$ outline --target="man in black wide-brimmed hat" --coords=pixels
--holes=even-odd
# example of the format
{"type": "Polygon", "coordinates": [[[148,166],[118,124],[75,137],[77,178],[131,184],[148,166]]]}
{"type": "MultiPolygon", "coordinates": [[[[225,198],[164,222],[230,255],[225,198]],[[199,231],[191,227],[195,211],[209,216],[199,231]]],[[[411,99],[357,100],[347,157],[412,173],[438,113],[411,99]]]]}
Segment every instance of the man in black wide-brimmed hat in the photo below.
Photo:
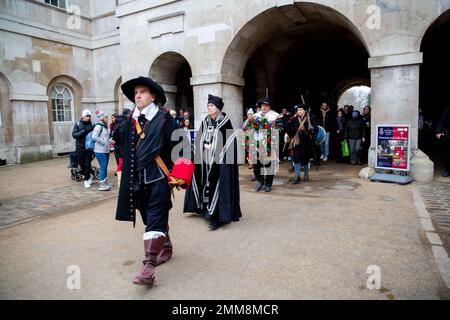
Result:
{"type": "Polygon", "coordinates": [[[141,216],[146,227],[144,237],[144,246],[145,254],[144,265],[139,275],[134,278],[133,284],[153,286],[155,267],[169,260],[172,255],[172,246],[168,233],[168,225],[169,211],[172,207],[171,196],[171,191],[165,171],[173,167],[171,156],[172,147],[171,136],[176,127],[175,121],[171,116],[160,109],[166,102],[164,90],[150,78],[141,77],[131,80],[122,85],[122,90],[128,99],[136,105],[132,115],[123,125],[122,138],[123,158],[122,177],[120,186],[116,216],[116,220],[136,222],[136,208],[140,211],[141,216]]]}

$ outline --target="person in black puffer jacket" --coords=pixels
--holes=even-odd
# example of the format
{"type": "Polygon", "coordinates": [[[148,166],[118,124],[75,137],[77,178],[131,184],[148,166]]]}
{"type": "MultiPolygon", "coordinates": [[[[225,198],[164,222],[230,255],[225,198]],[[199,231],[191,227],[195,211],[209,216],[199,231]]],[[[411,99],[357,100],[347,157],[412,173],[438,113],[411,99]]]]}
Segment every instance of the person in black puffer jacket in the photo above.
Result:
{"type": "Polygon", "coordinates": [[[349,140],[350,154],[350,159],[352,166],[357,164],[361,165],[361,146],[362,142],[365,142],[365,136],[364,123],[360,115],[360,111],[354,111],[352,114],[352,119],[348,121],[345,131],[345,138],[349,140]]]}
{"type": "Polygon", "coordinates": [[[448,108],[443,114],[436,128],[436,130],[437,138],[441,140],[445,140],[446,146],[446,158],[445,171],[443,175],[443,177],[449,177],[450,175],[450,108],[448,108]]]}
{"type": "Polygon", "coordinates": [[[76,147],[77,159],[82,171],[81,173],[85,176],[84,183],[85,188],[90,188],[91,186],[93,177],[91,175],[91,164],[93,157],[93,150],[86,150],[85,144],[86,136],[95,128],[91,121],[91,113],[89,110],[85,110],[82,112],[82,116],[81,120],[76,123],[72,131],[72,136],[76,141],[76,147]]]}

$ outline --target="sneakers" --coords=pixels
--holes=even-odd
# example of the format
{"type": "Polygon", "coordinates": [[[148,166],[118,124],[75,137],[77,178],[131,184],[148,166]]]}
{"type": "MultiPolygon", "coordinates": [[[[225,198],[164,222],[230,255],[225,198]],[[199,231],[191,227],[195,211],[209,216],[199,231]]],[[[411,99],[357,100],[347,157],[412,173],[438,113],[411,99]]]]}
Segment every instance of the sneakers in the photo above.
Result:
{"type": "Polygon", "coordinates": [[[324,156],[322,154],[320,157],[321,160],[324,160],[324,156]]]}
{"type": "Polygon", "coordinates": [[[267,193],[271,192],[272,188],[271,186],[265,185],[265,187],[264,188],[266,193],[267,193]]]}
{"type": "Polygon", "coordinates": [[[88,181],[85,180],[84,183],[84,187],[87,188],[91,188],[92,184],[88,181]]]}
{"type": "Polygon", "coordinates": [[[446,178],[450,176],[450,172],[449,171],[445,171],[443,174],[443,177],[446,178]]]}
{"type": "Polygon", "coordinates": [[[262,190],[264,186],[261,182],[257,182],[255,190],[257,191],[255,192],[258,192],[262,190]]]}
{"type": "Polygon", "coordinates": [[[112,188],[111,187],[107,182],[105,179],[104,181],[100,181],[98,189],[100,191],[108,191],[112,188]]]}
{"type": "Polygon", "coordinates": [[[298,176],[297,176],[292,180],[292,184],[295,185],[297,185],[301,183],[301,178],[298,176]]]}
{"type": "Polygon", "coordinates": [[[88,181],[90,185],[92,185],[93,179],[94,177],[91,173],[89,180],[88,181]]]}

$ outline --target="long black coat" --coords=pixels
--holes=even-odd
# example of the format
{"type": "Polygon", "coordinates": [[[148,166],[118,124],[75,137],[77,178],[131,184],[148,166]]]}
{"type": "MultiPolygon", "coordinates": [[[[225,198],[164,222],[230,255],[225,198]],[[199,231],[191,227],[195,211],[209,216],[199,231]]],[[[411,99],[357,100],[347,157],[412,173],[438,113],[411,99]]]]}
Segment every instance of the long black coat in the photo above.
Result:
{"type": "Polygon", "coordinates": [[[184,206],[184,212],[203,214],[207,218],[214,216],[218,216],[218,220],[224,223],[228,223],[232,221],[238,221],[241,216],[239,182],[239,168],[237,162],[237,142],[235,136],[228,136],[227,138],[227,129],[229,134],[233,128],[230,119],[226,116],[218,123],[214,133],[217,139],[215,144],[211,144],[211,148],[216,151],[216,161],[211,166],[207,165],[203,158],[204,144],[206,133],[208,126],[208,119],[204,120],[200,129],[196,136],[195,173],[190,187],[186,192],[184,206]],[[204,201],[206,197],[207,202],[204,201]]]}
{"type": "Polygon", "coordinates": [[[436,132],[437,134],[441,134],[441,133],[445,134],[445,138],[447,147],[447,157],[449,157],[450,159],[450,108],[448,108],[443,114],[436,128],[436,132]]]}
{"type": "MultiPolygon", "coordinates": [[[[304,166],[309,164],[310,159],[314,158],[313,147],[314,149],[314,142],[311,137],[313,137],[317,127],[312,119],[310,119],[311,128],[306,120],[305,124],[305,128],[307,132],[302,130],[298,133],[300,138],[300,144],[294,147],[294,163],[298,164],[299,163],[304,166]]],[[[293,139],[297,133],[300,125],[300,121],[298,116],[296,116],[288,123],[287,128],[287,132],[290,138],[293,139]]]]}
{"type": "Polygon", "coordinates": [[[160,110],[145,128],[144,132],[146,137],[142,140],[137,149],[135,143],[136,134],[131,117],[127,119],[123,122],[123,135],[120,139],[122,143],[123,157],[122,177],[119,192],[116,214],[116,220],[135,222],[136,216],[136,210],[138,203],[138,198],[135,192],[135,188],[137,176],[136,172],[152,166],[155,157],[159,154],[169,170],[174,166],[171,157],[171,152],[174,144],[171,140],[172,133],[176,128],[176,122],[169,114],[160,110]]]}

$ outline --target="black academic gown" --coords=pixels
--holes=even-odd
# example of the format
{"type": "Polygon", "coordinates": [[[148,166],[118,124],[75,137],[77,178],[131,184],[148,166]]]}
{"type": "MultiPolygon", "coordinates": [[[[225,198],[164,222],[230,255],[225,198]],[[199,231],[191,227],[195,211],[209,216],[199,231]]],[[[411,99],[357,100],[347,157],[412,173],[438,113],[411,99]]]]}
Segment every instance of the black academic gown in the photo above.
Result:
{"type": "Polygon", "coordinates": [[[228,223],[232,221],[238,221],[241,216],[239,182],[239,168],[237,162],[237,144],[236,137],[233,133],[233,128],[230,119],[225,115],[215,123],[209,116],[202,123],[201,128],[196,137],[195,168],[195,172],[190,187],[186,192],[184,204],[184,212],[195,213],[201,214],[208,219],[218,220],[223,223],[228,223]],[[207,164],[208,156],[205,156],[205,150],[204,145],[210,137],[211,154],[215,154],[215,161],[210,165],[207,164]],[[210,132],[208,136],[208,128],[210,132]]]}

